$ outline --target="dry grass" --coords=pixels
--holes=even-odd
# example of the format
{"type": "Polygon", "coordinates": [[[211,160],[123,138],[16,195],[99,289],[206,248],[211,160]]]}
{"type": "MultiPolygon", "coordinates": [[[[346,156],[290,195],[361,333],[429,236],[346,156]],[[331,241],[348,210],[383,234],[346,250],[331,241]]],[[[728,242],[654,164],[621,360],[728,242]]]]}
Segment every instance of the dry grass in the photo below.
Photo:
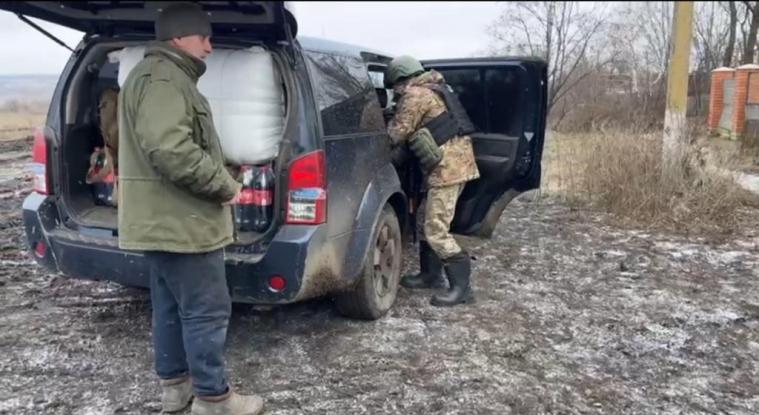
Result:
{"type": "Polygon", "coordinates": [[[741,140],[732,140],[722,137],[713,137],[706,141],[709,149],[716,154],[723,160],[730,160],[738,170],[747,173],[759,174],[759,152],[757,147],[748,141],[756,141],[756,138],[748,138],[741,140]]]}
{"type": "Polygon", "coordinates": [[[747,207],[759,207],[759,198],[740,188],[731,178],[719,173],[711,166],[719,166],[723,169],[735,169],[736,160],[714,151],[694,132],[691,144],[672,168],[664,168],[661,156],[661,132],[645,134],[616,131],[603,133],[571,134],[553,134],[547,146],[545,191],[564,199],[578,209],[589,209],[607,212],[622,222],[629,222],[639,226],[672,229],[689,233],[731,233],[741,225],[741,210],[747,207]]]}
{"type": "Polygon", "coordinates": [[[6,103],[5,105],[0,105],[0,140],[9,140],[23,138],[31,134],[32,130],[37,127],[44,125],[45,121],[47,108],[40,103],[32,103],[19,106],[10,106],[6,103]]]}

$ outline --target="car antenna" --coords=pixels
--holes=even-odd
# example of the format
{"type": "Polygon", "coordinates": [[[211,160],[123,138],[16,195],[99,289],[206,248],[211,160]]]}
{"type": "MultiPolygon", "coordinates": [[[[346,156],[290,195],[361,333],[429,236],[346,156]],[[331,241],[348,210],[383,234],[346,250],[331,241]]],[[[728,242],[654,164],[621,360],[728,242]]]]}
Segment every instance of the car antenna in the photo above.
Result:
{"type": "Polygon", "coordinates": [[[28,24],[54,41],[60,45],[66,48],[72,52],[76,52],[72,48],[67,45],[62,41],[39,26],[30,20],[25,16],[21,14],[17,14],[20,20],[28,24]]]}

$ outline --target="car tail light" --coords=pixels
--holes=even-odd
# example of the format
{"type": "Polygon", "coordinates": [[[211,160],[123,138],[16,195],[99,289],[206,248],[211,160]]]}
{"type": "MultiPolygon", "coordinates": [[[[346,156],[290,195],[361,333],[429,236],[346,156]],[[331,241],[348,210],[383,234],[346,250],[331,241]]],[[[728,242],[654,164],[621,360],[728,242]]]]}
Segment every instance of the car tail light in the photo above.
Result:
{"type": "Polygon", "coordinates": [[[289,172],[288,189],[287,224],[321,224],[327,221],[327,203],[328,199],[326,185],[326,159],[323,151],[319,150],[305,155],[293,161],[289,172]]]}
{"type": "Polygon", "coordinates": [[[33,150],[32,148],[33,158],[32,163],[30,167],[33,175],[33,190],[38,193],[46,195],[51,194],[52,187],[50,178],[48,172],[48,153],[46,136],[43,129],[36,129],[34,133],[33,150]]]}
{"type": "Polygon", "coordinates": [[[269,282],[268,282],[270,290],[274,291],[275,292],[279,292],[283,291],[286,287],[286,282],[285,278],[279,275],[274,275],[269,278],[269,282]]]}

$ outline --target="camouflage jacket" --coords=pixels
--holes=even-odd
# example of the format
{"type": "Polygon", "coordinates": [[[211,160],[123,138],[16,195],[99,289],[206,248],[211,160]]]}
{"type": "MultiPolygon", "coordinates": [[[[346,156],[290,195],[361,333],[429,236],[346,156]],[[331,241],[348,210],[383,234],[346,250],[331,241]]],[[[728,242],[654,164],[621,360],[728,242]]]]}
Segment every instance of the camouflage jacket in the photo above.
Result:
{"type": "MultiPolygon", "coordinates": [[[[447,110],[443,99],[430,89],[424,87],[425,84],[444,84],[444,78],[439,72],[432,70],[411,79],[395,88],[395,93],[401,96],[395,115],[388,125],[388,132],[395,145],[403,143],[416,131],[429,121],[447,110]]],[[[428,187],[443,187],[458,184],[476,179],[480,177],[475,161],[471,139],[468,135],[453,138],[441,146],[443,157],[441,162],[428,176],[427,181],[428,187]]]]}

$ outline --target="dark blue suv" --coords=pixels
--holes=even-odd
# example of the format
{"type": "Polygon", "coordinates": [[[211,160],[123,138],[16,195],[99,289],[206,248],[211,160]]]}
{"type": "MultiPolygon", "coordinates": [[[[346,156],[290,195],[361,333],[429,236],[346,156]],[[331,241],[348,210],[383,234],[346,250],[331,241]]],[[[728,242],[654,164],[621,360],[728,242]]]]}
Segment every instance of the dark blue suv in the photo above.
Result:
{"type": "MultiPolygon", "coordinates": [[[[375,319],[383,316],[395,301],[402,262],[402,243],[412,233],[409,200],[416,196],[407,166],[394,160],[383,115],[391,93],[382,86],[383,71],[392,56],[356,46],[297,36],[297,21],[282,2],[200,2],[212,17],[215,48],[241,48],[258,45],[271,52],[282,75],[287,115],[279,153],[273,163],[275,182],[273,217],[266,231],[237,233],[236,242],[225,249],[229,288],[236,303],[283,304],[326,295],[333,296],[340,312],[349,317],[375,319]]],[[[0,2],[0,9],[66,26],[86,33],[62,72],[49,109],[46,125],[35,133],[34,146],[35,187],[22,206],[29,249],[41,265],[70,277],[113,281],[130,286],[148,287],[148,272],[142,254],[118,249],[117,208],[95,204],[85,176],[93,148],[103,145],[97,114],[99,93],[117,80],[117,68],[106,58],[111,51],[153,40],[153,22],[161,3],[134,1],[110,2],[0,2]]],[[[520,193],[539,187],[546,115],[546,66],[543,61],[529,58],[492,57],[425,61],[425,68],[438,70],[455,90],[479,131],[471,135],[481,178],[468,183],[458,203],[451,230],[457,234],[489,237],[508,203],[520,193]]]]}

